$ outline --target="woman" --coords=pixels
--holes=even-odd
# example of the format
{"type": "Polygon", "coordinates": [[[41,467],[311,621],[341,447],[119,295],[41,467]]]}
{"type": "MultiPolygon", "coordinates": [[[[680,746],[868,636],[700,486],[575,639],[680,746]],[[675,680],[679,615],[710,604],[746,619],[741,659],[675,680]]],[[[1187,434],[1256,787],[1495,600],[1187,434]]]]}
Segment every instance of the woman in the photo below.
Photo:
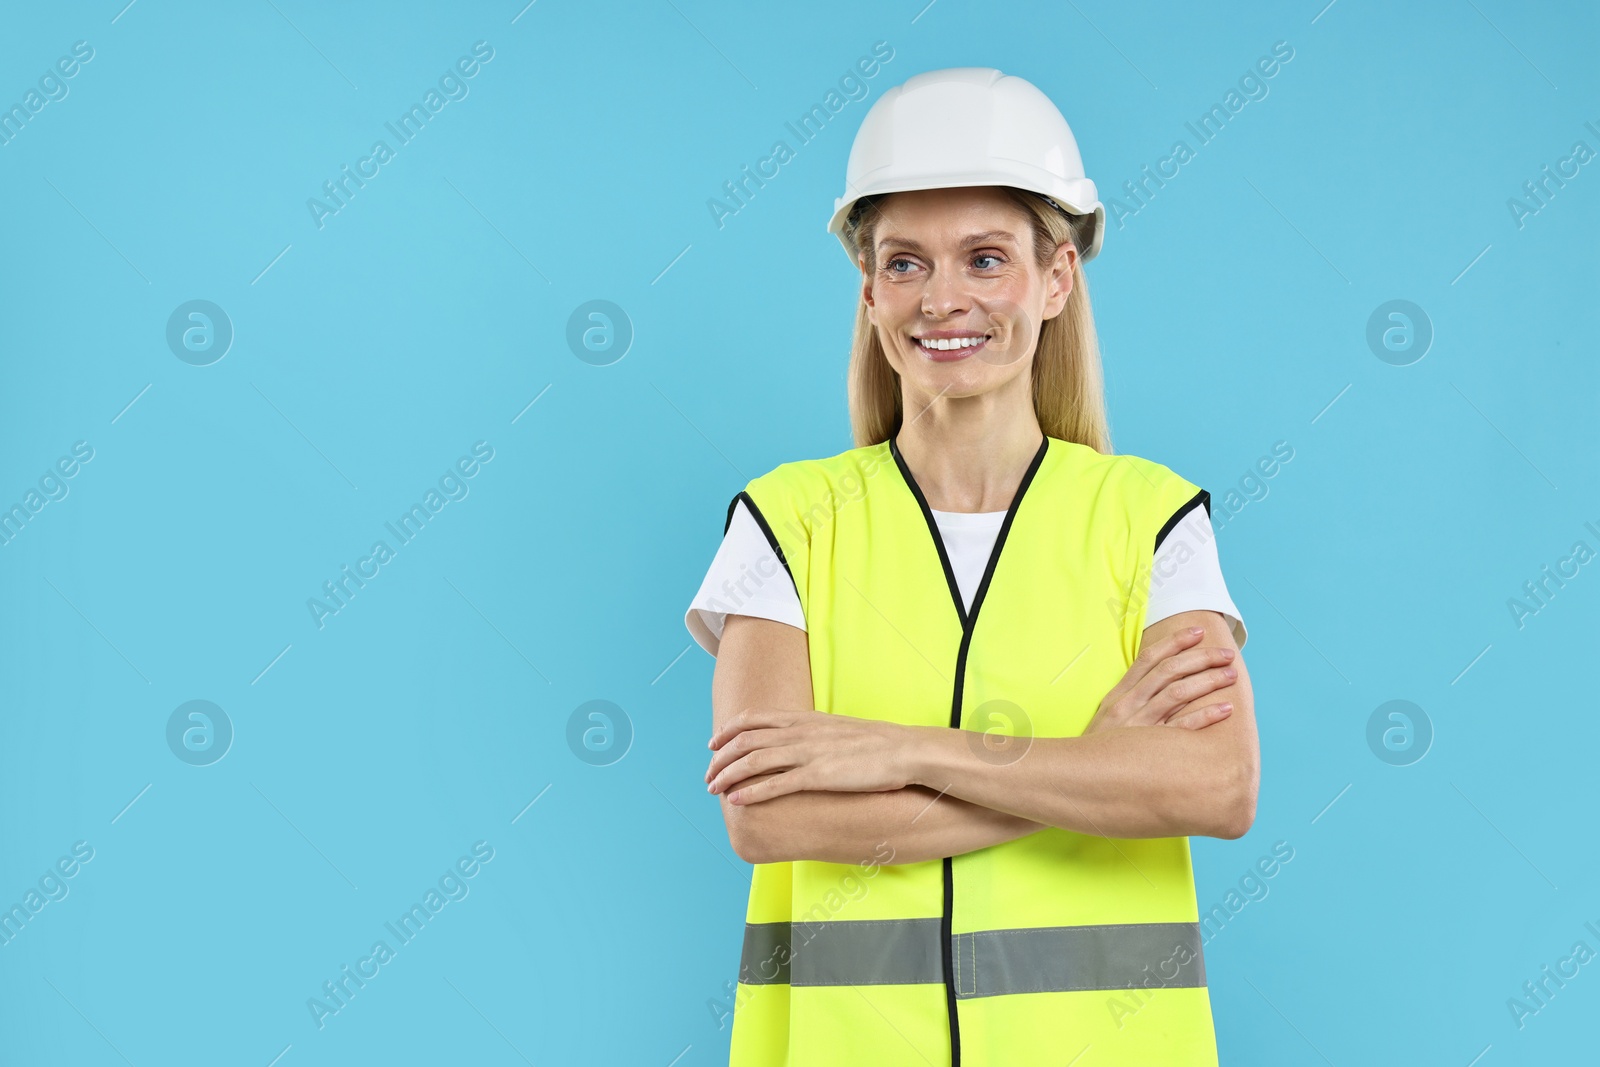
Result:
{"type": "Polygon", "coordinates": [[[1187,836],[1241,837],[1254,820],[1259,758],[1242,623],[1221,579],[1205,491],[1155,461],[1110,452],[1092,315],[1081,266],[1102,244],[1104,215],[1065,120],[1034,85],[984,67],[922,73],[884,94],[862,121],[831,227],[863,275],[849,379],[855,448],[828,458],[787,463],[754,480],[730,503],[723,545],[685,621],[716,662],[708,790],[720,797],[732,846],[754,866],[732,1039],[732,1064],[1066,1064],[1092,1048],[1092,1064],[1215,1065],[1216,1055],[1187,836]]]}

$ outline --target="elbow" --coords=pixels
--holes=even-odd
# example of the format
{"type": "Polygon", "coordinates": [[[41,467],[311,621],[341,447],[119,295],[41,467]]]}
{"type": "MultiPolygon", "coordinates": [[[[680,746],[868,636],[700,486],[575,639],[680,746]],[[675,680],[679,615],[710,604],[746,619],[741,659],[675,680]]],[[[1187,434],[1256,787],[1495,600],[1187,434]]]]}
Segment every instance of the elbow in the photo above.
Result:
{"type": "Polygon", "coordinates": [[[1255,817],[1255,806],[1253,801],[1246,803],[1235,803],[1224,814],[1223,820],[1212,836],[1227,840],[1234,840],[1244,837],[1252,827],[1255,817]]]}
{"type": "Polygon", "coordinates": [[[751,842],[734,839],[734,851],[743,861],[752,865],[777,862],[774,856],[769,855],[756,844],[751,842]]]}
{"type": "Polygon", "coordinates": [[[757,816],[763,805],[744,806],[731,804],[724,799],[723,804],[725,821],[731,846],[740,859],[751,864],[776,862],[780,857],[772,842],[772,827],[769,820],[757,816]]]}
{"type": "Polygon", "coordinates": [[[1242,838],[1252,828],[1256,815],[1259,786],[1259,769],[1254,759],[1236,761],[1231,765],[1225,780],[1215,794],[1220,800],[1218,811],[1218,823],[1210,836],[1231,840],[1242,838]]]}

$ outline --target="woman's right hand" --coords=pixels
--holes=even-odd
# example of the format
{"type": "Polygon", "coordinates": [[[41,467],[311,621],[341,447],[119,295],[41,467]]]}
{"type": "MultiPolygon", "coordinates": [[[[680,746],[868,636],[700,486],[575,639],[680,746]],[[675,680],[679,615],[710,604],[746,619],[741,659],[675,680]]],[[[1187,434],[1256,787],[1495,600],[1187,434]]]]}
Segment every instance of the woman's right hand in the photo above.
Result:
{"type": "Polygon", "coordinates": [[[1084,734],[1126,726],[1165,725],[1198,730],[1225,718],[1231,711],[1230,703],[1204,705],[1174,714],[1204,695],[1233,684],[1237,673],[1228,665],[1235,655],[1234,649],[1211,646],[1194,647],[1204,634],[1200,630],[1188,628],[1143,648],[1122,679],[1104,698],[1084,734]]]}

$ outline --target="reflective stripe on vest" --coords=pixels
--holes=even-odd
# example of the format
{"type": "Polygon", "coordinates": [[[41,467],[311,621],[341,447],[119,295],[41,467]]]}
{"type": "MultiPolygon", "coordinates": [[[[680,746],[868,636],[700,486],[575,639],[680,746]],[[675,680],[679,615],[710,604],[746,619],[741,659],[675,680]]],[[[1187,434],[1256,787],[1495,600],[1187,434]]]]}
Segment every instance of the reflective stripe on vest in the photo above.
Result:
{"type": "MultiPolygon", "coordinates": [[[[1200,924],[1180,922],[1004,929],[954,935],[952,979],[958,999],[1029,992],[1119,990],[1142,986],[1189,987],[1205,986],[1200,924]]],[[[941,918],[897,920],[747,923],[741,963],[741,981],[747,984],[789,984],[797,986],[929,984],[945,982],[941,956],[941,918]]]]}

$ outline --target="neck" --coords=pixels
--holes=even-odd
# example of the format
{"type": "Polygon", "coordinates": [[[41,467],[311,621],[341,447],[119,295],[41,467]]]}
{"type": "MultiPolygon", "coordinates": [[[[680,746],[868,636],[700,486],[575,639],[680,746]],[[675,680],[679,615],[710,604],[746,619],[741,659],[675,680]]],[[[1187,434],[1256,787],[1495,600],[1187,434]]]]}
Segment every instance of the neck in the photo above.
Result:
{"type": "Polygon", "coordinates": [[[1043,436],[1030,402],[1024,412],[998,411],[982,397],[940,399],[917,414],[915,408],[905,408],[912,413],[895,436],[895,442],[932,510],[970,513],[1008,510],[1024,474],[1039,450],[1043,436]]]}

